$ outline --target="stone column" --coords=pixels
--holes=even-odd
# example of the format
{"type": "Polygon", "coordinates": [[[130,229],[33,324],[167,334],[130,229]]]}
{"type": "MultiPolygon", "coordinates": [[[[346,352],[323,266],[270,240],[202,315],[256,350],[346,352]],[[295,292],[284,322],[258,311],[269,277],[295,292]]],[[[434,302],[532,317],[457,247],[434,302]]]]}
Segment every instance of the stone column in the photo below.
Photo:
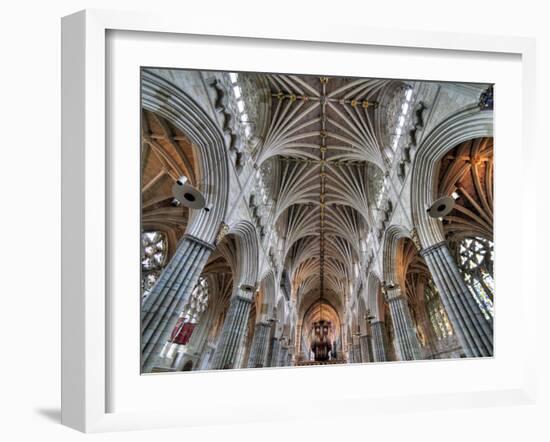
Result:
{"type": "Polygon", "coordinates": [[[285,364],[283,365],[288,366],[292,366],[294,362],[295,364],[296,362],[296,349],[295,345],[289,345],[288,348],[287,356],[287,360],[285,364]]]}
{"type": "Polygon", "coordinates": [[[268,342],[266,355],[265,359],[265,363],[264,367],[270,367],[272,361],[273,355],[273,351],[275,350],[276,342],[275,344],[276,339],[275,336],[277,328],[277,319],[271,319],[267,321],[270,323],[270,330],[268,336],[268,342]]]}
{"type": "Polygon", "coordinates": [[[278,366],[286,366],[288,365],[288,361],[289,351],[287,346],[283,345],[282,344],[280,351],[279,357],[278,366]]]}
{"type": "Polygon", "coordinates": [[[350,342],[348,342],[348,363],[354,363],[355,359],[353,344],[350,342]]]}
{"type": "Polygon", "coordinates": [[[339,360],[344,360],[345,358],[344,350],[343,347],[342,338],[343,337],[339,336],[336,342],[336,358],[339,360]]]}
{"type": "Polygon", "coordinates": [[[223,326],[216,350],[213,356],[211,367],[213,369],[229,369],[236,368],[237,358],[245,336],[252,299],[243,293],[240,293],[244,290],[241,288],[239,294],[233,295],[223,326]]]}
{"type": "Polygon", "coordinates": [[[339,344],[339,348],[338,359],[344,361],[346,358],[346,347],[343,340],[340,340],[339,344]]]}
{"type": "Polygon", "coordinates": [[[200,275],[214,246],[190,235],[185,235],[179,245],[171,261],[161,274],[151,293],[142,305],[141,312],[141,372],[148,373],[155,367],[160,353],[164,345],[169,339],[178,317],[197,283],[200,275]]]}
{"type": "Polygon", "coordinates": [[[485,318],[467,286],[445,242],[441,242],[425,249],[421,252],[431,273],[450,321],[467,357],[493,356],[493,322],[485,318]]]}
{"type": "Polygon", "coordinates": [[[361,363],[362,361],[360,343],[356,343],[358,344],[354,344],[353,347],[354,363],[361,363]]]}
{"type": "Polygon", "coordinates": [[[260,368],[266,366],[267,353],[268,353],[269,338],[271,326],[269,322],[260,322],[256,324],[250,353],[248,363],[248,368],[260,368]]]}
{"type": "Polygon", "coordinates": [[[200,356],[199,366],[199,370],[206,370],[209,368],[211,359],[215,349],[209,342],[205,346],[204,350],[200,356]]]}
{"type": "Polygon", "coordinates": [[[370,336],[366,335],[363,335],[359,337],[360,348],[361,358],[361,362],[372,362],[372,355],[371,342],[370,336]]]}
{"type": "Polygon", "coordinates": [[[360,363],[361,361],[361,352],[359,338],[359,333],[353,333],[351,337],[351,341],[350,343],[352,350],[352,355],[351,362],[356,363],[360,363]]]}
{"type": "Polygon", "coordinates": [[[271,349],[272,347],[271,355],[271,359],[269,363],[270,368],[271,367],[275,367],[279,366],[281,344],[279,339],[277,338],[272,338],[272,342],[271,349]]]}
{"type": "Polygon", "coordinates": [[[380,362],[387,361],[387,347],[388,343],[386,327],[384,322],[379,320],[371,322],[372,337],[373,353],[373,358],[374,362],[380,362]]]}
{"type": "Polygon", "coordinates": [[[394,324],[395,334],[396,350],[400,360],[414,360],[422,358],[422,351],[413,324],[406,298],[401,292],[399,288],[388,289],[387,297],[393,324],[394,324]]]}

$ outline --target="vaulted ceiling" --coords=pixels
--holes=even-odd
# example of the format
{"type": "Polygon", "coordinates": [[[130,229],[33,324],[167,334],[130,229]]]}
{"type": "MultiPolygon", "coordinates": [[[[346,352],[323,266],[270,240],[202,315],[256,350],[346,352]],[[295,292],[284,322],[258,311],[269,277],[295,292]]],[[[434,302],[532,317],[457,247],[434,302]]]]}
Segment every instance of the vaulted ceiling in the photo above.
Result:
{"type": "Polygon", "coordinates": [[[451,243],[460,241],[463,237],[478,236],[489,239],[493,238],[493,138],[479,138],[464,142],[447,153],[439,163],[439,182],[438,195],[450,195],[454,192],[457,198],[455,208],[445,219],[443,223],[446,237],[451,243]]]}
{"type": "MultiPolygon", "coordinates": [[[[239,74],[240,95],[248,105],[248,117],[254,125],[254,143],[249,143],[248,158],[263,172],[271,202],[269,219],[282,241],[283,265],[292,282],[292,295],[297,304],[299,320],[311,323],[321,319],[331,319],[336,327],[342,320],[351,282],[356,280],[358,264],[365,252],[368,233],[387,166],[394,126],[387,119],[395,119],[394,100],[405,83],[393,80],[365,79],[275,74],[239,74]]],[[[186,136],[162,117],[147,111],[142,111],[142,223],[144,229],[161,230],[168,234],[171,252],[184,232],[189,214],[189,209],[175,206],[171,191],[172,183],[184,174],[195,186],[200,179],[194,148],[186,136]]],[[[230,274],[231,249],[229,240],[222,244],[212,256],[205,272],[209,274],[230,274]]]]}
{"type": "Polygon", "coordinates": [[[141,221],[143,230],[158,230],[164,232],[167,236],[169,244],[168,250],[169,256],[173,254],[177,243],[185,231],[189,215],[189,209],[175,205],[172,190],[173,183],[183,175],[189,177],[191,183],[196,183],[198,167],[192,144],[182,132],[165,119],[154,113],[142,109],[141,118],[141,165],[142,169],[141,182],[142,206],[142,217],[141,221]]]}
{"type": "Polygon", "coordinates": [[[345,303],[344,294],[349,292],[350,281],[354,280],[354,269],[363,253],[373,206],[383,178],[383,171],[386,167],[384,149],[388,147],[387,125],[381,123],[386,116],[387,107],[382,102],[401,82],[384,80],[287,75],[262,75],[269,86],[271,98],[271,113],[269,125],[253,153],[254,162],[259,165],[269,164],[271,194],[275,203],[273,218],[279,234],[284,240],[284,264],[293,281],[293,294],[298,302],[299,316],[308,322],[320,319],[324,312],[338,311],[342,315],[345,303]],[[331,308],[318,308],[326,301],[331,308]]]}

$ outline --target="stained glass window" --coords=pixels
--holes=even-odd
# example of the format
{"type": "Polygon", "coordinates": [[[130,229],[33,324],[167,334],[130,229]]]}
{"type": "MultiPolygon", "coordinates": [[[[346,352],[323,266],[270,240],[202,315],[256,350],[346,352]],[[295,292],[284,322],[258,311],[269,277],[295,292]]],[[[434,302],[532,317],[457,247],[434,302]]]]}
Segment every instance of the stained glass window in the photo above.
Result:
{"type": "Polygon", "coordinates": [[[494,251],[493,242],[480,237],[464,238],[459,244],[457,262],[466,283],[469,289],[486,319],[492,318],[494,314],[493,310],[494,284],[493,273],[494,251]]]}
{"type": "Polygon", "coordinates": [[[147,298],[158,279],[162,270],[166,263],[167,244],[166,237],[162,232],[156,231],[142,232],[141,239],[141,262],[142,278],[141,282],[142,294],[142,301],[147,298]]]}
{"type": "Polygon", "coordinates": [[[426,306],[430,322],[438,340],[441,340],[453,334],[453,330],[444,307],[442,303],[438,292],[432,280],[430,280],[426,286],[424,294],[426,303],[426,306]]]}

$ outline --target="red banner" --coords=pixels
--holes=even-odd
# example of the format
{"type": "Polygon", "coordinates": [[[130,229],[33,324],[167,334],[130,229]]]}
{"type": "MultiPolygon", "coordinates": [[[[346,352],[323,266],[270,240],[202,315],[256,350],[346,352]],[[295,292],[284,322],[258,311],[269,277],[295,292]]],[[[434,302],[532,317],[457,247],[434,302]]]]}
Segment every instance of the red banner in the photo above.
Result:
{"type": "Polygon", "coordinates": [[[176,343],[181,345],[185,345],[188,343],[196,324],[190,323],[184,323],[182,318],[180,318],[177,323],[172,333],[171,338],[171,342],[176,343]]]}

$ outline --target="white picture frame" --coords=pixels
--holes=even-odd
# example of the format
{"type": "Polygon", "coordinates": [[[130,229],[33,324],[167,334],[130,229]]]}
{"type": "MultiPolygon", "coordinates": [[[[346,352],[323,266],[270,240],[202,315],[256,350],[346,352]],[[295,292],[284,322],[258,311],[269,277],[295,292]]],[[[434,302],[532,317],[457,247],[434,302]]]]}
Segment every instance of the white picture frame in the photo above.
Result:
{"type": "MultiPolygon", "coordinates": [[[[421,394],[412,390],[393,391],[386,395],[368,395],[359,387],[354,397],[338,391],[328,398],[313,397],[306,403],[281,407],[275,389],[254,400],[244,397],[212,401],[219,395],[226,398],[235,392],[231,387],[247,381],[249,394],[269,377],[274,382],[307,382],[303,369],[260,370],[194,374],[184,379],[178,375],[148,377],[149,387],[161,392],[178,382],[191,382],[201,386],[206,399],[191,406],[168,410],[164,407],[115,408],[109,399],[114,387],[111,374],[113,356],[108,332],[116,315],[110,310],[109,287],[109,266],[113,257],[109,253],[112,200],[109,183],[116,165],[109,164],[109,145],[112,135],[107,131],[109,82],[108,58],[117,52],[109,52],[108,33],[139,33],[140,38],[171,39],[188,36],[198,39],[211,37],[236,39],[254,46],[267,41],[276,48],[306,42],[311,45],[337,45],[336,52],[364,46],[381,51],[398,48],[401,52],[418,51],[436,57],[446,54],[469,54],[477,58],[489,53],[519,59],[521,73],[521,108],[515,113],[522,116],[516,133],[521,144],[520,154],[526,170],[536,156],[533,136],[535,87],[535,47],[532,39],[413,31],[394,32],[355,26],[334,25],[325,28],[263,23],[259,25],[244,21],[238,24],[199,18],[183,23],[176,17],[137,13],[88,10],[65,17],[62,22],[62,143],[62,423],[83,432],[94,432],[236,422],[256,422],[264,420],[308,419],[331,400],[339,399],[338,414],[368,415],[379,411],[396,412],[409,409],[449,409],[470,407],[473,401],[480,406],[535,404],[536,341],[534,320],[524,325],[523,329],[524,346],[518,352],[514,374],[485,390],[480,388],[470,390],[465,386],[453,393],[435,390],[421,394]],[[238,406],[244,412],[237,414],[233,408],[238,406]]],[[[535,244],[534,231],[527,226],[535,218],[536,194],[526,190],[535,188],[534,177],[524,176],[525,181],[516,195],[522,199],[521,298],[517,301],[523,310],[536,301],[536,282],[528,277],[530,244],[535,244]]],[[[335,376],[343,370],[350,379],[360,379],[367,369],[378,376],[384,367],[387,376],[415,376],[420,370],[417,363],[322,368],[327,376],[335,376]]],[[[442,361],[440,369],[452,372],[458,368],[442,361]]],[[[484,361],[470,361],[472,370],[478,369],[484,361]]],[[[317,377],[320,369],[312,368],[307,377],[317,377]]],[[[492,80],[478,73],[478,81],[492,80]]],[[[495,361],[500,357],[497,346],[495,361]]]]}

